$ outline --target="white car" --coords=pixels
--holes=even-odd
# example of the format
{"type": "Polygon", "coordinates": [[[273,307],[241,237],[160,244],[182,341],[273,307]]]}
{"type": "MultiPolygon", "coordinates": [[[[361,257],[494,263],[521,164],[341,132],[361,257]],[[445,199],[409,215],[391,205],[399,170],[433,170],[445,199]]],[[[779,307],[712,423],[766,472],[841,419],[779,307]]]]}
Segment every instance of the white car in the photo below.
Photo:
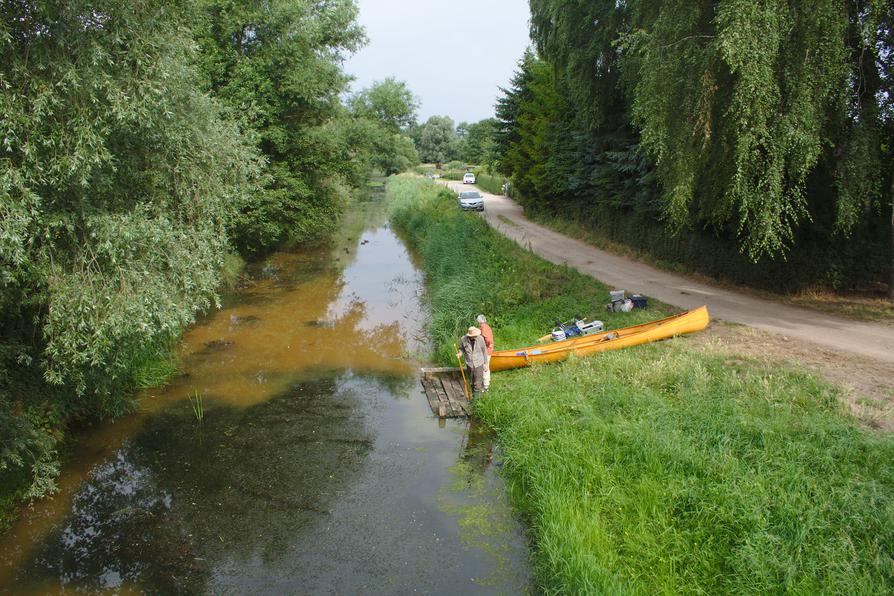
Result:
{"type": "Polygon", "coordinates": [[[473,184],[476,182],[476,178],[474,173],[468,172],[470,173],[465,173],[462,180],[463,184],[473,184]]]}

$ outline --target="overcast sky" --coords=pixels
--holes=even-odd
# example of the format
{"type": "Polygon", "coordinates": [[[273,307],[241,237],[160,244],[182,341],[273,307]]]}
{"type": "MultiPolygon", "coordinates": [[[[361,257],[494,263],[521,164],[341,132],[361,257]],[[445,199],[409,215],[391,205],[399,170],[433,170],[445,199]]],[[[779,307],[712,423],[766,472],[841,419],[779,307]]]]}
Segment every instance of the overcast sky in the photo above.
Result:
{"type": "Polygon", "coordinates": [[[449,115],[457,123],[463,121],[472,122],[493,116],[494,104],[499,93],[498,87],[507,85],[529,41],[528,34],[529,9],[527,0],[356,0],[360,10],[360,23],[366,28],[369,44],[345,62],[345,70],[357,78],[352,87],[356,91],[388,76],[405,81],[420,101],[419,120],[423,121],[433,115],[449,115]]]}

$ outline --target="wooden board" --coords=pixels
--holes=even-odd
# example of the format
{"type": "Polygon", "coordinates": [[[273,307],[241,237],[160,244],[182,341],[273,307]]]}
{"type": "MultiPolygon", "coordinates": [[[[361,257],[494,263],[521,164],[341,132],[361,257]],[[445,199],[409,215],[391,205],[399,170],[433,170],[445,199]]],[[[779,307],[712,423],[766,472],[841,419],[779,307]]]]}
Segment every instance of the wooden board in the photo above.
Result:
{"type": "Polygon", "coordinates": [[[467,417],[471,415],[471,408],[466,396],[463,381],[458,368],[423,368],[421,382],[433,414],[440,417],[467,417]]]}
{"type": "Polygon", "coordinates": [[[433,412],[438,412],[440,401],[435,390],[435,384],[434,380],[422,378],[422,384],[424,389],[430,406],[433,412]]]}

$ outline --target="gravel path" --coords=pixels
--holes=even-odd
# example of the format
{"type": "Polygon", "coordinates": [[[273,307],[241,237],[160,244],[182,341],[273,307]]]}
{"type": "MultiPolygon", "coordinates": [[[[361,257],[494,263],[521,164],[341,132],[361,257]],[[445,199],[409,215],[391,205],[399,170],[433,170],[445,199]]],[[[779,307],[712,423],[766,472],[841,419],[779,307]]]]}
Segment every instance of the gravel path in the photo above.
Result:
{"type": "MultiPolygon", "coordinates": [[[[481,191],[485,198],[485,216],[488,223],[503,234],[551,262],[570,266],[612,287],[643,294],[684,309],[707,305],[713,317],[750,326],[831,349],[867,357],[889,365],[894,362],[894,327],[836,317],[816,311],[789,306],[701,283],[676,274],[660,270],[646,264],[607,252],[534,223],[525,217],[520,206],[510,199],[481,191]]],[[[448,182],[447,187],[457,191],[470,186],[448,182]]]]}

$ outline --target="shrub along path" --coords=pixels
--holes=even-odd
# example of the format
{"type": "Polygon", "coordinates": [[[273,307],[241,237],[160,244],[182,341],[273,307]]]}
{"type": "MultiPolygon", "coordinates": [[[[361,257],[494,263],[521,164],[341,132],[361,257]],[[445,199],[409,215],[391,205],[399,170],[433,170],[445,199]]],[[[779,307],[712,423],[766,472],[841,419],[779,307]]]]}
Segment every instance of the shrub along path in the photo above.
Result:
{"type": "MultiPolygon", "coordinates": [[[[504,235],[549,261],[558,264],[565,264],[610,286],[644,294],[674,306],[687,309],[707,304],[713,317],[754,327],[816,344],[827,348],[849,352],[880,361],[890,366],[892,384],[894,384],[894,326],[849,320],[806,309],[789,306],[701,283],[595,247],[568,237],[532,222],[525,217],[521,207],[509,198],[481,191],[485,198],[485,214],[487,222],[504,235]]],[[[451,189],[458,191],[469,185],[447,183],[451,189]]]]}

